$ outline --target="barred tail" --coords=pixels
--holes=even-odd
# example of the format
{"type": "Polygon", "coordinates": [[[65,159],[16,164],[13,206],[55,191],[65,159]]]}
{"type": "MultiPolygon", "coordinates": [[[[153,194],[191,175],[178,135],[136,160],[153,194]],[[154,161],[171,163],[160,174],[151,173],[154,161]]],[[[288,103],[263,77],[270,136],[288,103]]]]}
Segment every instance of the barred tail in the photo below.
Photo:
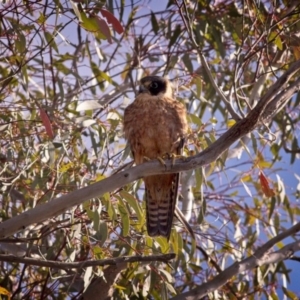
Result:
{"type": "Polygon", "coordinates": [[[149,236],[157,236],[161,235],[169,239],[171,231],[174,214],[176,205],[178,189],[179,174],[168,174],[164,175],[160,175],[150,176],[145,179],[145,189],[147,224],[147,229],[149,236]]]}

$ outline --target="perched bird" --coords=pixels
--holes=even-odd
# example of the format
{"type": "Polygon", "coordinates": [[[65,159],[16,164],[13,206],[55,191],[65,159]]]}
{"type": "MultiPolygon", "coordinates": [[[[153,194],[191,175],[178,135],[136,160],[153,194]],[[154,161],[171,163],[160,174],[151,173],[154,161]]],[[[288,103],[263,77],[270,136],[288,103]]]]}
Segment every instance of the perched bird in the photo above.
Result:
{"type": "MultiPolygon", "coordinates": [[[[140,164],[149,159],[154,159],[168,157],[181,154],[184,145],[184,141],[188,127],[185,106],[173,98],[172,84],[165,78],[157,76],[148,76],[141,79],[139,92],[134,102],[125,109],[124,118],[124,127],[125,137],[128,141],[130,147],[136,164],[140,164]]],[[[170,174],[163,174],[144,177],[147,223],[147,229],[149,236],[156,236],[160,235],[169,238],[177,199],[179,179],[179,173],[174,173],[170,174]]]]}

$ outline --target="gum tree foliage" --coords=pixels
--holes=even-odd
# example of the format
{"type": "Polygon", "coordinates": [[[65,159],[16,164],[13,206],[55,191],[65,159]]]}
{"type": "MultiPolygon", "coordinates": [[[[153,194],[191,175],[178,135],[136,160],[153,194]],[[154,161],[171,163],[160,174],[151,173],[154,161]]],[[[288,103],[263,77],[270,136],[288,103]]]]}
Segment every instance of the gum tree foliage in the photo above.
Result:
{"type": "MultiPolygon", "coordinates": [[[[168,75],[173,82],[176,96],[188,108],[190,129],[184,156],[194,156],[210,146],[236,123],[245,118],[278,81],[300,57],[300,7],[297,1],[110,1],[57,1],[2,1],[0,5],[0,39],[1,217],[3,226],[7,223],[54,199],[94,184],[132,167],[130,153],[123,138],[122,119],[124,108],[133,100],[138,80],[145,75],[168,75]]],[[[212,162],[183,174],[182,196],[178,204],[194,230],[195,241],[180,222],[175,224],[169,242],[162,238],[148,238],[145,226],[145,209],[142,180],[137,180],[94,198],[87,191],[80,205],[65,208],[44,221],[41,209],[41,223],[29,220],[1,240],[0,294],[11,293],[12,299],[79,299],[83,295],[85,299],[164,299],[254,299],[260,296],[266,299],[296,299],[300,295],[296,285],[299,243],[298,230],[299,206],[299,149],[298,145],[299,115],[298,77],[296,72],[280,90],[285,94],[295,82],[295,87],[282,106],[266,113],[270,115],[212,162]],[[123,256],[133,259],[129,263],[123,256]]],[[[273,97],[282,95],[276,90],[273,97]]]]}

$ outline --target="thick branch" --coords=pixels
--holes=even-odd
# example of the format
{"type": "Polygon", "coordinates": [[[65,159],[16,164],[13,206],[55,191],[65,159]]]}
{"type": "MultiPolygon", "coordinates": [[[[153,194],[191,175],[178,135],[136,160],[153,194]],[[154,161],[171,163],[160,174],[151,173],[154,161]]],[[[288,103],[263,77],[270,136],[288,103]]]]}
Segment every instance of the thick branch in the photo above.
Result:
{"type": "Polygon", "coordinates": [[[176,256],[173,252],[168,254],[147,256],[127,256],[108,259],[96,260],[91,260],[80,262],[71,262],[69,263],[56,261],[46,260],[42,260],[30,258],[24,258],[11,255],[0,255],[0,261],[24,263],[24,264],[31,265],[54,268],[59,269],[80,269],[93,266],[97,266],[116,265],[121,263],[138,262],[150,262],[157,261],[166,262],[175,258],[176,256]]]}
{"type": "Polygon", "coordinates": [[[279,250],[275,252],[267,254],[265,258],[263,260],[263,264],[265,265],[273,263],[277,263],[283,260],[290,258],[295,252],[300,251],[300,241],[296,241],[296,242],[289,244],[285,246],[279,250]]]}
{"type": "Polygon", "coordinates": [[[300,231],[300,222],[295,225],[289,229],[283,232],[270,240],[261,247],[251,256],[239,262],[235,263],[219,274],[213,279],[190,291],[176,296],[171,299],[174,300],[193,300],[200,299],[209,293],[214,291],[221,287],[229,280],[234,276],[246,271],[250,270],[256,267],[272,263],[276,263],[288,258],[290,258],[293,253],[300,250],[300,242],[298,241],[290,244],[277,251],[269,253],[270,249],[277,243],[285,238],[294,234],[300,231]]]}
{"type": "Polygon", "coordinates": [[[166,162],[166,167],[156,160],[137,166],[114,175],[90,186],[75,191],[44,204],[39,205],[34,208],[23,213],[4,222],[0,226],[0,238],[4,238],[8,237],[32,224],[42,222],[50,218],[60,214],[72,207],[80,204],[90,199],[105,194],[103,193],[111,192],[131,182],[143,177],[150,175],[167,173],[185,171],[201,167],[215,161],[218,157],[234,143],[270,118],[270,116],[274,116],[286,103],[289,99],[299,88],[300,79],[286,87],[294,74],[300,69],[300,60],[294,63],[278,80],[268,91],[257,104],[253,110],[243,119],[239,121],[225,133],[216,141],[198,155],[184,159],[176,160],[175,164],[170,160],[166,162]]]}

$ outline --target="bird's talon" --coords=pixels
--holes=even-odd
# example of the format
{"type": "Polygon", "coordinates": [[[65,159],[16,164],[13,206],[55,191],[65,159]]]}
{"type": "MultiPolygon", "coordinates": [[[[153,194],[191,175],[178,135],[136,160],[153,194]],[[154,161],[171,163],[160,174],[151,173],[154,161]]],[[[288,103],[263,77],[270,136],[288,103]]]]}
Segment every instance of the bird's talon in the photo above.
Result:
{"type": "Polygon", "coordinates": [[[182,155],[178,155],[173,153],[170,154],[168,153],[164,155],[163,158],[166,159],[172,159],[171,166],[172,167],[174,166],[176,159],[181,159],[185,160],[186,158],[186,157],[182,155]]]}
{"type": "Polygon", "coordinates": [[[171,167],[173,167],[175,163],[176,157],[174,154],[172,157],[171,167]]]}
{"type": "Polygon", "coordinates": [[[166,164],[163,158],[161,157],[157,157],[157,159],[166,169],[166,164]]]}

